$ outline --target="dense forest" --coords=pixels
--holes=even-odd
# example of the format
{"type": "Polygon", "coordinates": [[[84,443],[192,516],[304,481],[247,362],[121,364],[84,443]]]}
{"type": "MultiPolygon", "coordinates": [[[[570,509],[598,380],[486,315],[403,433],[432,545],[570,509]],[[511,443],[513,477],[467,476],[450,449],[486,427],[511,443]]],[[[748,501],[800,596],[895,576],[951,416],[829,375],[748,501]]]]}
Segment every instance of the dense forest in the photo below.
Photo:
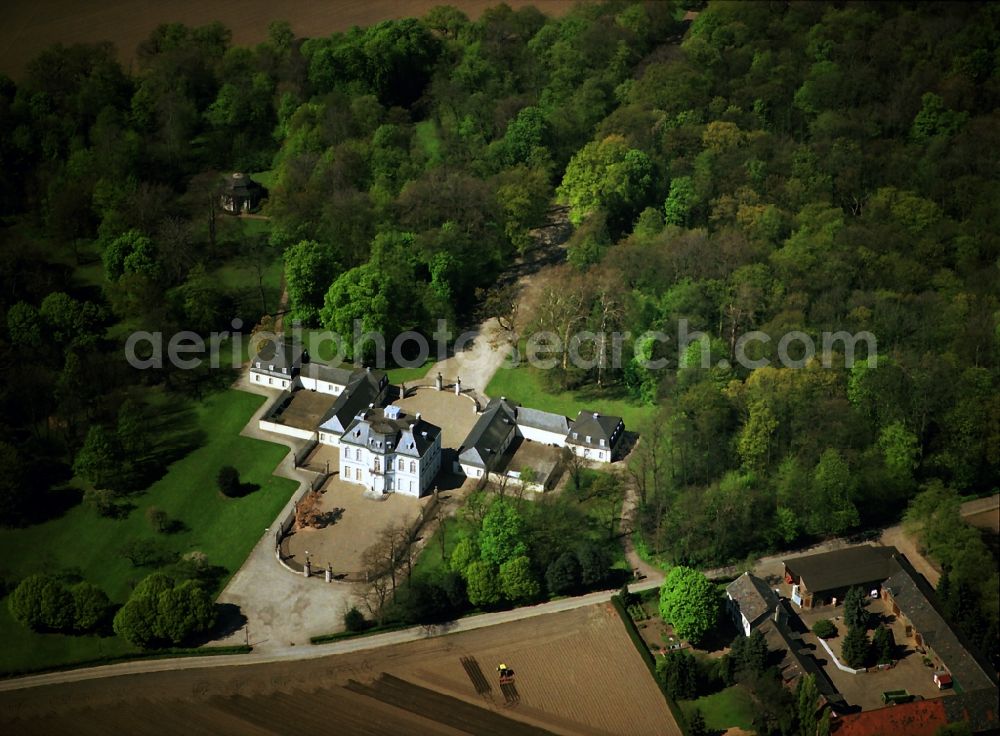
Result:
{"type": "MultiPolygon", "coordinates": [[[[1000,5],[959,3],[609,2],[579,6],[560,19],[500,5],[473,22],[453,7],[323,38],[297,39],[282,22],[255,48],[234,47],[226,27],[163,25],[139,48],[136,69],[124,71],[111,44],[49,48],[30,64],[23,81],[0,80],[0,202],[4,267],[0,275],[1,363],[0,514],[8,525],[34,520],[42,491],[75,473],[89,483],[141,483],[129,474],[111,473],[143,411],[124,399],[140,383],[189,393],[213,382],[205,372],[132,372],[120,357],[128,330],[226,330],[238,316],[248,330],[276,305],[230,293],[212,274],[223,264],[283,265],[294,318],[348,335],[354,320],[390,336],[409,329],[430,331],[438,318],[468,318],[555,202],[568,206],[574,230],[559,287],[527,328],[676,333],[680,320],[710,337],[711,368],[692,354],[642,340],[626,343],[625,356],[663,354],[668,368],[650,371],[639,360],[582,370],[563,363],[546,377],[553,387],[617,391],[654,408],[629,467],[641,493],[641,538],[648,551],[672,562],[705,566],[895,521],[923,485],[968,494],[996,490],[1000,465],[1000,305],[997,290],[1000,249],[1000,5]],[[796,329],[819,341],[823,332],[873,333],[878,351],[853,363],[746,369],[733,360],[740,334],[761,331],[753,357],[773,359],[781,336],[796,329]],[[270,231],[265,237],[217,212],[222,172],[268,172],[270,231]],[[81,269],[97,275],[81,287],[81,269]]],[[[996,641],[996,605],[986,607],[996,641]]]]}

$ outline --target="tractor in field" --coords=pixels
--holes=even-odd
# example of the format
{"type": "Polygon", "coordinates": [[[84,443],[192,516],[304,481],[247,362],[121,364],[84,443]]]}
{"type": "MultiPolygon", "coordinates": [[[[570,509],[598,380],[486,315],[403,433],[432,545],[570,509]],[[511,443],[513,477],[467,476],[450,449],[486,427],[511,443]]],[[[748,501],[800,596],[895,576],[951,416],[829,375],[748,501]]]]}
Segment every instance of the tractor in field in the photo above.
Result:
{"type": "Polygon", "coordinates": [[[501,686],[514,684],[514,671],[505,664],[501,662],[497,668],[497,672],[499,673],[499,681],[501,686]]]}

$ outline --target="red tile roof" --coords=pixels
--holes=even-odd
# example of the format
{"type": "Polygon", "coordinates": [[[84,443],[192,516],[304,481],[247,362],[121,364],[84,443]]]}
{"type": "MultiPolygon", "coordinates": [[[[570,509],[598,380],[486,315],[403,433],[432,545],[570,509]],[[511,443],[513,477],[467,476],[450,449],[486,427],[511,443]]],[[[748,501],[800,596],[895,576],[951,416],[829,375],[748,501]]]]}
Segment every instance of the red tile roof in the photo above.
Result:
{"type": "Polygon", "coordinates": [[[833,720],[835,724],[830,732],[838,736],[895,736],[903,734],[907,736],[933,736],[938,729],[948,723],[942,698],[930,700],[915,701],[864,712],[849,714],[833,720]]]}

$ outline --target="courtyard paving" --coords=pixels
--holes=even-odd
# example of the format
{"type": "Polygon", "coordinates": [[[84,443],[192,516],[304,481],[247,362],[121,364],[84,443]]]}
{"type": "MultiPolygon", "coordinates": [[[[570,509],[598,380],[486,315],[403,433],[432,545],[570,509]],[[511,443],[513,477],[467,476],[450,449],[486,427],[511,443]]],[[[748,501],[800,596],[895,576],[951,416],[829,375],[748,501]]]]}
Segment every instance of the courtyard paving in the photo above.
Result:
{"type": "Polygon", "coordinates": [[[431,387],[421,387],[412,396],[394,402],[409,414],[420,413],[423,419],[442,428],[442,448],[456,449],[461,445],[478,418],[475,402],[467,396],[456,396],[453,392],[444,390],[438,391],[431,387]]]}
{"type": "MultiPolygon", "coordinates": [[[[881,696],[884,691],[903,689],[926,700],[952,694],[950,690],[940,691],[933,681],[933,670],[923,664],[922,655],[916,651],[915,642],[907,636],[903,625],[894,619],[882,600],[870,600],[868,607],[870,613],[888,624],[892,630],[897,646],[898,662],[894,668],[873,672],[864,672],[853,674],[841,670],[833,663],[817,637],[810,632],[803,635],[803,640],[812,650],[815,657],[833,684],[849,704],[858,706],[865,710],[883,707],[881,696]]],[[[800,618],[809,629],[819,619],[828,618],[838,627],[839,636],[826,642],[838,658],[842,642],[847,632],[843,619],[843,606],[825,606],[799,612],[800,618]]]]}
{"type": "Polygon", "coordinates": [[[333,405],[337,397],[332,395],[303,389],[294,392],[289,403],[280,414],[272,418],[272,421],[291,427],[308,430],[314,430],[322,419],[333,405]]]}
{"type": "Polygon", "coordinates": [[[321,570],[331,565],[335,575],[346,574],[356,578],[363,569],[362,556],[383,530],[391,525],[411,524],[419,515],[422,507],[431,501],[430,495],[420,499],[396,493],[388,494],[377,499],[366,497],[364,486],[344,481],[338,474],[331,477],[322,488],[321,510],[339,515],[334,523],[319,529],[309,528],[300,530],[286,537],[282,548],[290,561],[303,565],[307,552],[314,568],[321,570]]]}

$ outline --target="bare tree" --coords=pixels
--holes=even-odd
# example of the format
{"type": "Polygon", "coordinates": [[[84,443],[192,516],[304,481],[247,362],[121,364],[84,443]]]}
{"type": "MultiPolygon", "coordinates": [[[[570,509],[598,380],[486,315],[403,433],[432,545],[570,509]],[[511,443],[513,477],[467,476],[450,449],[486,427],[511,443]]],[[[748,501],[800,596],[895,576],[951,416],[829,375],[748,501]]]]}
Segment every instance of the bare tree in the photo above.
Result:
{"type": "Polygon", "coordinates": [[[558,353],[560,357],[561,375],[564,384],[569,367],[570,347],[571,338],[578,327],[585,323],[589,311],[590,301],[587,285],[578,273],[568,266],[558,270],[553,276],[552,283],[543,290],[536,313],[535,328],[540,332],[550,332],[559,337],[558,353]]]}

